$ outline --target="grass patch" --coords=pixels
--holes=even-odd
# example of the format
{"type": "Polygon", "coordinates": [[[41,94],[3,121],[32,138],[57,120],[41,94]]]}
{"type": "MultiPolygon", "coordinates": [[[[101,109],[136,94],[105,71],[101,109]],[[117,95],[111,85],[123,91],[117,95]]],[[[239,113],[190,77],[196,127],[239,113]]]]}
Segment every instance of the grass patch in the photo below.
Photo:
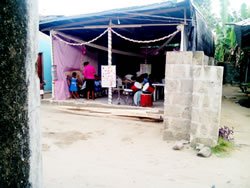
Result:
{"type": "Polygon", "coordinates": [[[214,147],[211,148],[213,154],[217,155],[218,156],[226,156],[230,154],[232,150],[233,152],[234,148],[235,147],[233,142],[232,141],[228,141],[220,137],[219,136],[218,144],[214,147]]]}

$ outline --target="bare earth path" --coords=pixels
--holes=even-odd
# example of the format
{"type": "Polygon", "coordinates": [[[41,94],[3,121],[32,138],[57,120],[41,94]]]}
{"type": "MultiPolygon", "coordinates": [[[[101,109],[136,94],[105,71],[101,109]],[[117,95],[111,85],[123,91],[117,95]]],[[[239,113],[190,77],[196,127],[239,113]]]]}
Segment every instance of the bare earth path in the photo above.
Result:
{"type": "Polygon", "coordinates": [[[223,100],[223,106],[221,124],[235,127],[237,149],[228,157],[221,157],[213,156],[209,158],[200,158],[195,155],[195,150],[186,147],[183,151],[176,151],[172,150],[173,143],[168,143],[162,140],[162,123],[148,123],[121,119],[109,118],[105,118],[68,114],[58,111],[56,106],[43,104],[41,108],[41,122],[43,133],[43,155],[44,187],[49,188],[116,188],[184,188],[209,188],[213,187],[238,188],[250,188],[250,110],[239,106],[227,100],[223,100]]]}

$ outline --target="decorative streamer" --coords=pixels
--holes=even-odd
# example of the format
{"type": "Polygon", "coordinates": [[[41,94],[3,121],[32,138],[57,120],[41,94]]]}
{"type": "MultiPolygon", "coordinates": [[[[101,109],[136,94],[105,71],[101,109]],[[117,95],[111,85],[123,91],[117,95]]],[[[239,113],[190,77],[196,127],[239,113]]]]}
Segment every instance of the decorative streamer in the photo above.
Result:
{"type": "Polygon", "coordinates": [[[144,40],[137,40],[128,38],[118,33],[112,29],[111,29],[113,33],[117,35],[119,37],[125,40],[136,43],[152,43],[161,41],[171,37],[171,36],[175,35],[182,30],[178,27],[177,26],[177,30],[171,34],[168,35],[161,38],[156,39],[152,40],[148,40],[142,41],[144,40]]]}
{"type": "MultiPolygon", "coordinates": [[[[111,66],[112,64],[112,30],[109,26],[108,31],[108,65],[111,66]]],[[[112,89],[110,86],[108,89],[108,104],[112,104],[112,89]]]]}
{"type": "MultiPolygon", "coordinates": [[[[59,34],[60,36],[60,34],[54,31],[52,34],[52,36],[59,40],[60,41],[68,45],[75,46],[80,46],[92,43],[100,38],[105,34],[107,33],[108,29],[105,30],[105,31],[95,38],[89,41],[80,43],[74,43],[68,42],[57,36],[59,34]]],[[[70,40],[73,40],[71,39],[67,38],[70,40]]]]}

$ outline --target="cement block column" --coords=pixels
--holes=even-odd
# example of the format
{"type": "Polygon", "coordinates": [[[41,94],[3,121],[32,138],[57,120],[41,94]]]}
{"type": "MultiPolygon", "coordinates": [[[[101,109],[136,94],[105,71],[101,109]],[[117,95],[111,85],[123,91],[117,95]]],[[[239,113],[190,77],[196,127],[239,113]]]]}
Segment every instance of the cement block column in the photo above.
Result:
{"type": "Polygon", "coordinates": [[[41,157],[40,130],[38,122],[40,101],[39,96],[39,83],[35,66],[37,58],[38,13],[36,0],[27,0],[23,1],[17,0],[0,1],[0,31],[1,35],[0,48],[0,132],[0,187],[42,187],[41,182],[41,157]]]}
{"type": "Polygon", "coordinates": [[[195,145],[196,143],[200,143],[204,144],[208,146],[213,146],[217,144],[220,119],[221,107],[222,87],[223,71],[223,67],[211,66],[193,66],[193,87],[192,110],[191,121],[190,140],[192,145],[195,145]]]}
{"type": "Polygon", "coordinates": [[[164,123],[163,140],[177,140],[184,139],[189,140],[190,136],[191,111],[193,82],[192,77],[192,64],[193,52],[167,52],[166,60],[165,83],[165,91],[164,114],[164,123]]]}

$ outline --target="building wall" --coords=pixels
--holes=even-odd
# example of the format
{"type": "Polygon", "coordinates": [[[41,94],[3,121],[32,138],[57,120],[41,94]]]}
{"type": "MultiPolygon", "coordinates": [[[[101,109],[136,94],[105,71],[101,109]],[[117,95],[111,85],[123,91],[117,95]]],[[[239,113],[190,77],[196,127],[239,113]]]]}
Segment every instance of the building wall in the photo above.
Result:
{"type": "Polygon", "coordinates": [[[0,112],[1,116],[0,121],[1,128],[0,133],[0,187],[42,188],[42,183],[41,142],[41,135],[39,123],[39,111],[40,107],[39,88],[39,82],[35,66],[37,59],[37,46],[38,38],[37,31],[39,19],[38,18],[38,2],[34,0],[18,1],[20,0],[10,0],[6,1],[1,1],[0,14],[1,21],[0,28],[1,37],[0,54],[1,58],[0,69],[0,112]]]}
{"type": "Polygon", "coordinates": [[[50,37],[40,32],[39,33],[39,42],[38,47],[39,53],[42,53],[43,55],[43,69],[44,79],[46,83],[45,87],[44,88],[45,91],[52,91],[52,83],[51,66],[52,65],[51,58],[51,44],[50,37]]]}

